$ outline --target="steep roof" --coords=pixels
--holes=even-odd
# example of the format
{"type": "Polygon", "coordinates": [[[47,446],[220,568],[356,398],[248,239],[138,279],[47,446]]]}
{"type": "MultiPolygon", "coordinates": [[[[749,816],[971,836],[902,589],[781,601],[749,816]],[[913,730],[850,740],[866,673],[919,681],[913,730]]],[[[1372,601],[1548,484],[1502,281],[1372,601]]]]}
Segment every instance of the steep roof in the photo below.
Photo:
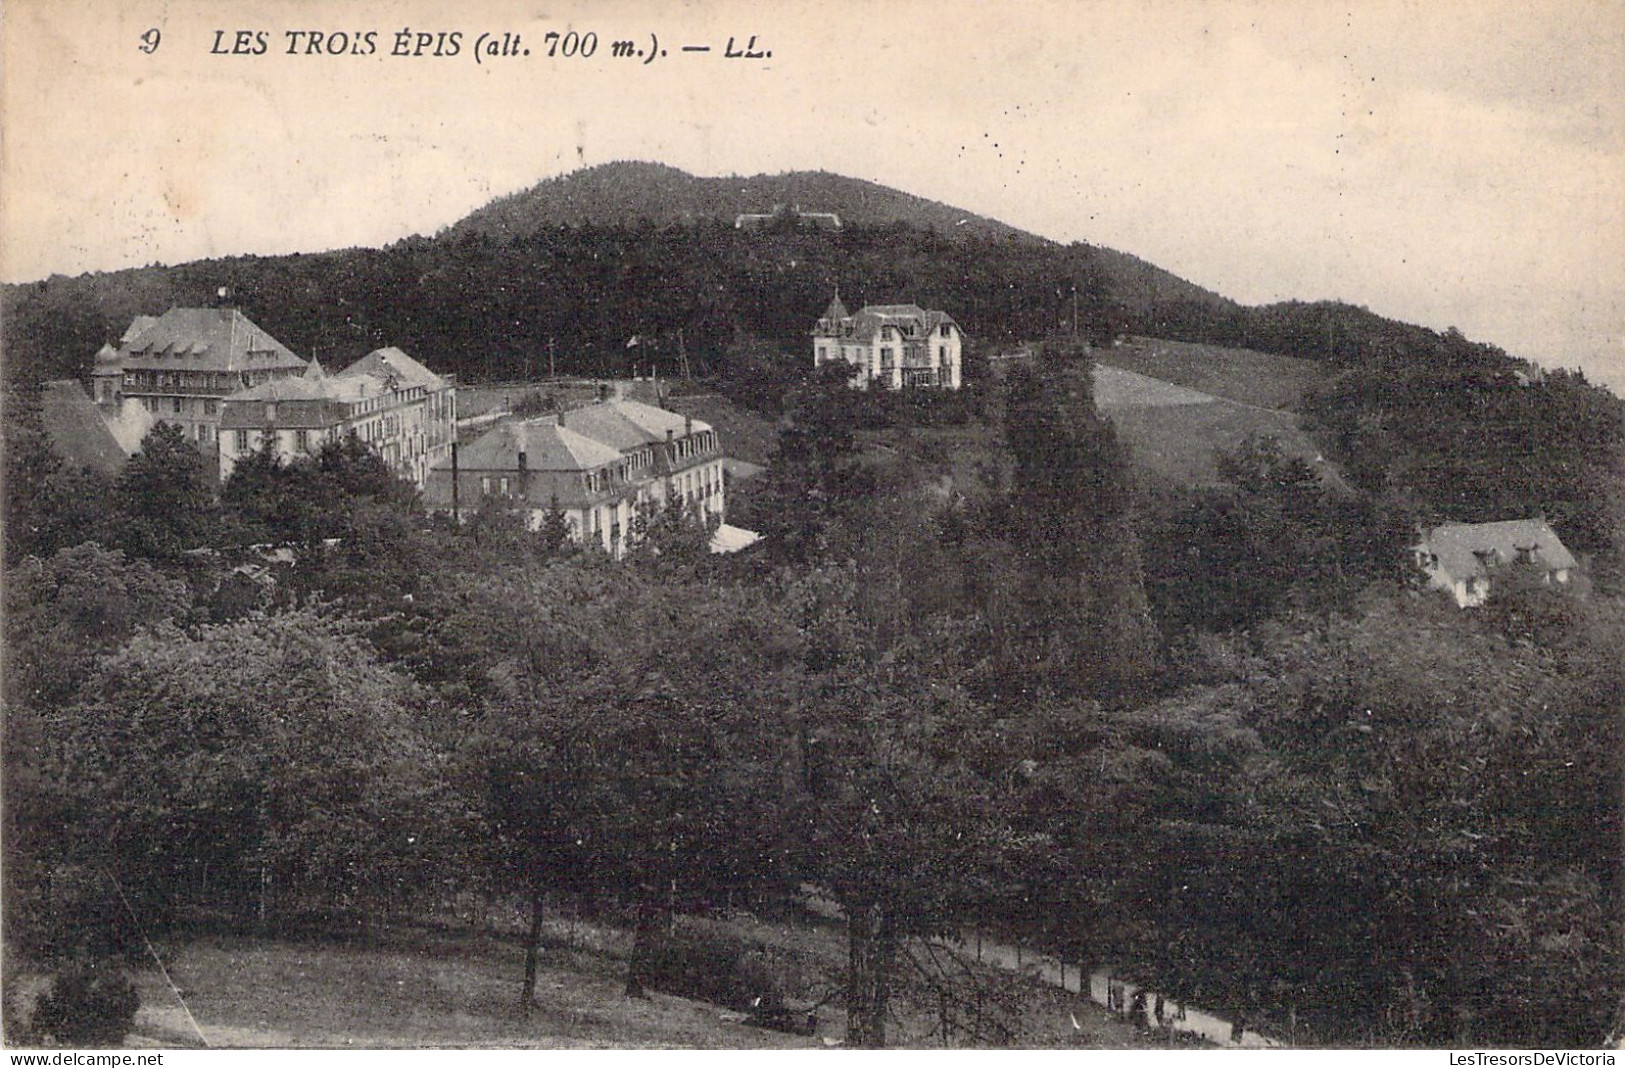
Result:
{"type": "MultiPolygon", "coordinates": [[[[620,451],[565,426],[559,426],[552,415],[501,424],[461,449],[458,468],[465,470],[513,471],[518,469],[518,453],[525,452],[527,469],[531,471],[573,472],[589,471],[622,461],[620,451]]],[[[448,460],[435,466],[450,469],[448,460]]]]}
{"type": "Polygon", "coordinates": [[[654,406],[631,400],[615,400],[601,402],[568,411],[563,416],[564,424],[596,440],[624,452],[665,441],[668,430],[676,437],[684,434],[691,428],[696,431],[711,430],[711,425],[654,406]]]}
{"type": "Polygon", "coordinates": [[[1545,521],[1539,518],[1474,524],[1449,523],[1433,528],[1422,544],[1438,558],[1439,567],[1454,578],[1484,577],[1487,573],[1486,561],[1506,565],[1518,560],[1520,550],[1534,549],[1533,562],[1548,569],[1574,568],[1576,560],[1545,521]]]}
{"type": "Polygon", "coordinates": [[[307,363],[234,308],[173,308],[156,318],[138,317],[124,336],[119,352],[126,368],[153,370],[241,371],[303,367],[307,363]]]}
{"type": "Polygon", "coordinates": [[[821,317],[821,322],[826,322],[837,325],[847,318],[850,314],[841,300],[837,289],[830,304],[821,317]]]}
{"type": "Polygon", "coordinates": [[[447,382],[397,347],[387,347],[375,350],[346,367],[339,375],[370,374],[385,377],[393,374],[406,384],[421,387],[430,392],[444,388],[447,382]]]}
{"type": "Polygon", "coordinates": [[[903,331],[905,340],[922,340],[928,337],[944,322],[958,325],[947,313],[937,310],[928,310],[912,304],[866,306],[854,315],[847,317],[853,327],[851,339],[870,343],[883,326],[894,326],[903,331]]]}
{"type": "Polygon", "coordinates": [[[126,345],[158,321],[156,316],[138,315],[132,321],[131,325],[120,338],[120,346],[126,345]]]}
{"type": "Polygon", "coordinates": [[[72,466],[89,468],[112,476],[121,470],[128,457],[105,422],[100,411],[76,380],[45,382],[41,392],[41,423],[55,451],[72,466]]]}
{"type": "Polygon", "coordinates": [[[709,423],[638,401],[621,399],[605,402],[606,406],[612,409],[653,436],[650,440],[663,440],[668,429],[675,434],[683,434],[690,430],[699,431],[712,430],[709,423]]]}

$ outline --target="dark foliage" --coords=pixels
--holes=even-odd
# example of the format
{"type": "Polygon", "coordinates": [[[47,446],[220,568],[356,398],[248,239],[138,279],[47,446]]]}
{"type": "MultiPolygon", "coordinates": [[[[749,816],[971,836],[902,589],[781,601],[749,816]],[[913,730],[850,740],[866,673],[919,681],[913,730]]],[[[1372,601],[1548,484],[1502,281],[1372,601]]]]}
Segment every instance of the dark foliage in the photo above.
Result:
{"type": "Polygon", "coordinates": [[[140,1002],[135,986],[117,966],[107,961],[79,966],[57,975],[37,1003],[30,1024],[35,1036],[59,1046],[110,1048],[120,1046],[131,1028],[140,1002]]]}

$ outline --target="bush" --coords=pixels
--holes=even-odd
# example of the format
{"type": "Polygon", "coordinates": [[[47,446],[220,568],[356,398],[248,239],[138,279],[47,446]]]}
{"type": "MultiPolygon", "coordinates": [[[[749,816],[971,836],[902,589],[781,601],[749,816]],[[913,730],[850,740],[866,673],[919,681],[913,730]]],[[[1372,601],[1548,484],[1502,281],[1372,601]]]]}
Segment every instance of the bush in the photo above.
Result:
{"type": "Polygon", "coordinates": [[[746,1011],[763,1004],[782,1005],[784,993],[769,962],[759,949],[741,938],[721,932],[684,927],[662,942],[651,963],[649,985],[664,992],[746,1011]]]}
{"type": "Polygon", "coordinates": [[[50,988],[38,1001],[31,1021],[33,1034],[42,1040],[48,1037],[56,1044],[79,1047],[112,1047],[120,1045],[131,1028],[139,1003],[139,996],[133,983],[110,961],[80,965],[55,977],[50,988]]]}

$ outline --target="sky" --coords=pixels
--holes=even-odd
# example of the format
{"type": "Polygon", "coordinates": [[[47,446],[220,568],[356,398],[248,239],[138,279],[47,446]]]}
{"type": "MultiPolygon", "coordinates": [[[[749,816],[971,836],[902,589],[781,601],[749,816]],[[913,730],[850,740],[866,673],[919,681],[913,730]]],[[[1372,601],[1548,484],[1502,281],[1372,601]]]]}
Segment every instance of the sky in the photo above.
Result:
{"type": "Polygon", "coordinates": [[[703,176],[822,169],[882,183],[1054,238],[1116,247],[1244,303],[1338,298],[1402,320],[1460,331],[1551,366],[1577,366],[1625,396],[1625,6],[1613,0],[1102,1],[975,3],[952,0],[684,2],[474,0],[470,2],[7,0],[0,77],[0,279],[10,281],[242,253],[274,254],[389,242],[447,226],[489,200],[580,167],[621,159],[657,160],[703,176]],[[490,55],[475,46],[482,34],[519,34],[515,55],[490,55]],[[432,40],[419,55],[392,56],[400,31],[432,40]],[[596,36],[593,56],[563,55],[572,34],[596,36]],[[613,57],[612,41],[632,40],[645,56],[613,57]],[[230,54],[241,30],[252,54],[230,54]]]}

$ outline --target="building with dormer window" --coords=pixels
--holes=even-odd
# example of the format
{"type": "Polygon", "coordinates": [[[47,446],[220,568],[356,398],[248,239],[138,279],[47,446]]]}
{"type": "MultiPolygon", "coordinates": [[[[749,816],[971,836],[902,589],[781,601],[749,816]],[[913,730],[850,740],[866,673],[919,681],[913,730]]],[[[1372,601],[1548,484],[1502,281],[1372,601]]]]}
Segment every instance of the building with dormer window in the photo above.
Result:
{"type": "Polygon", "coordinates": [[[300,375],[308,365],[304,361],[234,308],[172,308],[159,316],[137,316],[115,347],[106,345],[96,356],[92,376],[95,401],[106,409],[117,409],[131,401],[145,408],[153,420],[176,424],[208,457],[214,454],[223,397],[270,381],[300,375]]]}
{"type": "Polygon", "coordinates": [[[378,454],[392,472],[422,488],[433,465],[449,455],[456,428],[456,391],[451,381],[433,373],[397,348],[384,348],[368,354],[335,375],[327,375],[316,360],[299,376],[270,380],[222,399],[219,432],[220,477],[224,480],[242,458],[269,447],[285,462],[316,454],[323,445],[353,435],[378,454]]]}
{"type": "Polygon", "coordinates": [[[529,528],[538,528],[552,510],[563,514],[575,541],[598,545],[617,558],[626,552],[637,517],[676,503],[708,524],[719,524],[725,516],[725,459],[717,432],[707,423],[639,402],[615,399],[549,415],[503,423],[486,432],[431,470],[424,495],[429,508],[465,515],[488,503],[522,513],[529,528]]]}
{"type": "Polygon", "coordinates": [[[1487,600],[1495,584],[1504,583],[1520,576],[1523,581],[1560,588],[1570,585],[1578,562],[1542,518],[1474,524],[1446,523],[1423,533],[1421,540],[1409,549],[1417,565],[1427,577],[1430,586],[1448,592],[1459,607],[1478,607],[1487,600]]]}
{"type": "Polygon", "coordinates": [[[856,315],[849,314],[837,293],[813,330],[815,367],[841,361],[856,368],[851,383],[854,388],[911,388],[960,389],[962,382],[962,330],[946,312],[925,309],[913,304],[865,306],[856,315]]]}

